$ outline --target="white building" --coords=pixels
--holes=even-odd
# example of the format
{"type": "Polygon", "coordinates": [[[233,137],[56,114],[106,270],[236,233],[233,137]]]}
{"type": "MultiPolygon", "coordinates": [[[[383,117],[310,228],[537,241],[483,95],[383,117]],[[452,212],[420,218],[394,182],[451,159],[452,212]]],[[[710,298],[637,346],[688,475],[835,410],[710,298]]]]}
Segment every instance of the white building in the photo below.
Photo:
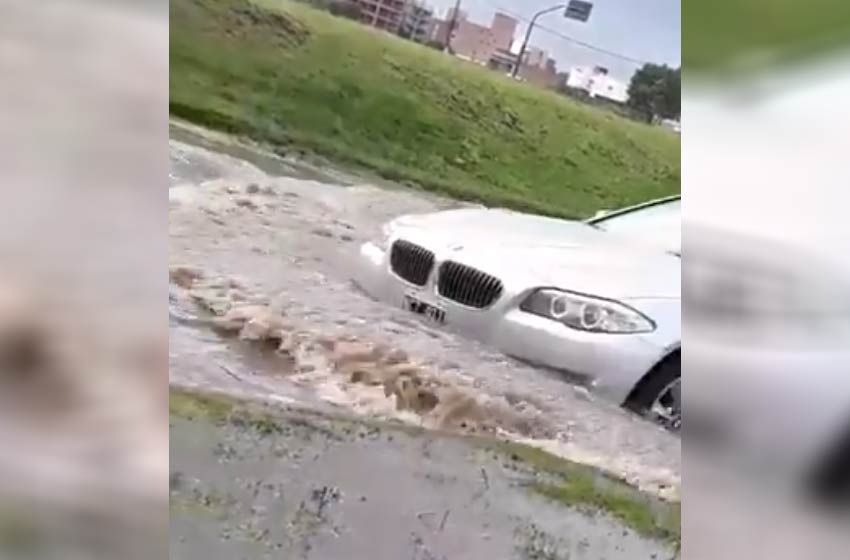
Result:
{"type": "Polygon", "coordinates": [[[607,68],[597,66],[595,67],[574,67],[570,69],[566,84],[569,87],[584,90],[592,97],[600,97],[625,104],[628,98],[628,84],[615,79],[609,76],[607,68]]]}

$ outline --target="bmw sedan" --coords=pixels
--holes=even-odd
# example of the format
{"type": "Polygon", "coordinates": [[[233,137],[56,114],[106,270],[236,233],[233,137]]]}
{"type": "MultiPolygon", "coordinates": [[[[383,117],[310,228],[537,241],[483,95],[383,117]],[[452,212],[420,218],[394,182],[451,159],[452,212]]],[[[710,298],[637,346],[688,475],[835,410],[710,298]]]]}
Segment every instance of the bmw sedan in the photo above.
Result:
{"type": "Polygon", "coordinates": [[[601,395],[677,430],[681,423],[681,268],[681,202],[678,195],[599,215],[589,221],[570,221],[498,209],[464,209],[398,217],[385,225],[380,238],[361,246],[357,281],[367,293],[492,346],[522,361],[558,370],[601,395]]]}

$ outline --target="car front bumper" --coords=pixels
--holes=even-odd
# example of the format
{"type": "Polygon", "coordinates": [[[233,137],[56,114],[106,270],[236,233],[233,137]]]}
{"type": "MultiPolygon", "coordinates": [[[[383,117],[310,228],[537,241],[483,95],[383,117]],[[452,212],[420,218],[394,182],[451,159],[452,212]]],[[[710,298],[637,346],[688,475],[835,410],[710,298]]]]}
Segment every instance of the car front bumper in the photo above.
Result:
{"type": "Polygon", "coordinates": [[[447,327],[460,333],[493,346],[508,355],[529,363],[561,371],[574,381],[591,386],[594,392],[606,399],[622,404],[635,386],[664,356],[669,349],[656,342],[651,335],[591,333],[572,329],[558,322],[519,310],[520,294],[507,291],[494,306],[483,310],[466,307],[440,296],[432,282],[423,288],[412,285],[395,275],[390,269],[386,252],[373,243],[365,243],[360,250],[359,264],[355,273],[355,282],[372,297],[400,307],[404,307],[405,297],[410,295],[438,306],[444,310],[447,327]]]}

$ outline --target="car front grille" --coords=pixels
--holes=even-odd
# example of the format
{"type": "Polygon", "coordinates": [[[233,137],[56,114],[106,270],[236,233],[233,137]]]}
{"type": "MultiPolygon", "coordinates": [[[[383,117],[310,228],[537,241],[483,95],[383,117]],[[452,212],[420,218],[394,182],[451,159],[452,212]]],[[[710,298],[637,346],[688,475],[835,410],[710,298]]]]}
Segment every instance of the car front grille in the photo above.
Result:
{"type": "Polygon", "coordinates": [[[390,254],[390,263],[392,271],[401,278],[415,285],[425,286],[434,265],[434,255],[431,251],[405,240],[398,240],[393,243],[390,254]]]}
{"type": "Polygon", "coordinates": [[[451,261],[446,261],[440,266],[438,284],[438,288],[440,295],[463,305],[480,309],[488,307],[497,301],[503,291],[502,282],[497,278],[473,268],[451,261]]]}

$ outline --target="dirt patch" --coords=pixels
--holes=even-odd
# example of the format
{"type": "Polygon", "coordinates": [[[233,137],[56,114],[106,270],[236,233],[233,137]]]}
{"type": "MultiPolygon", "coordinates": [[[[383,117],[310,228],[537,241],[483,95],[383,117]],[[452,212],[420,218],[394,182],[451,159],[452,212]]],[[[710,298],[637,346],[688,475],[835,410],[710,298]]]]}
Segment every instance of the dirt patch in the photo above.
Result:
{"type": "Polygon", "coordinates": [[[311,31],[297,19],[286,13],[264,9],[248,1],[240,2],[222,2],[218,0],[194,0],[195,4],[214,13],[216,21],[225,34],[232,38],[242,40],[260,40],[271,41],[276,47],[288,49],[299,46],[308,40],[311,31]]]}

